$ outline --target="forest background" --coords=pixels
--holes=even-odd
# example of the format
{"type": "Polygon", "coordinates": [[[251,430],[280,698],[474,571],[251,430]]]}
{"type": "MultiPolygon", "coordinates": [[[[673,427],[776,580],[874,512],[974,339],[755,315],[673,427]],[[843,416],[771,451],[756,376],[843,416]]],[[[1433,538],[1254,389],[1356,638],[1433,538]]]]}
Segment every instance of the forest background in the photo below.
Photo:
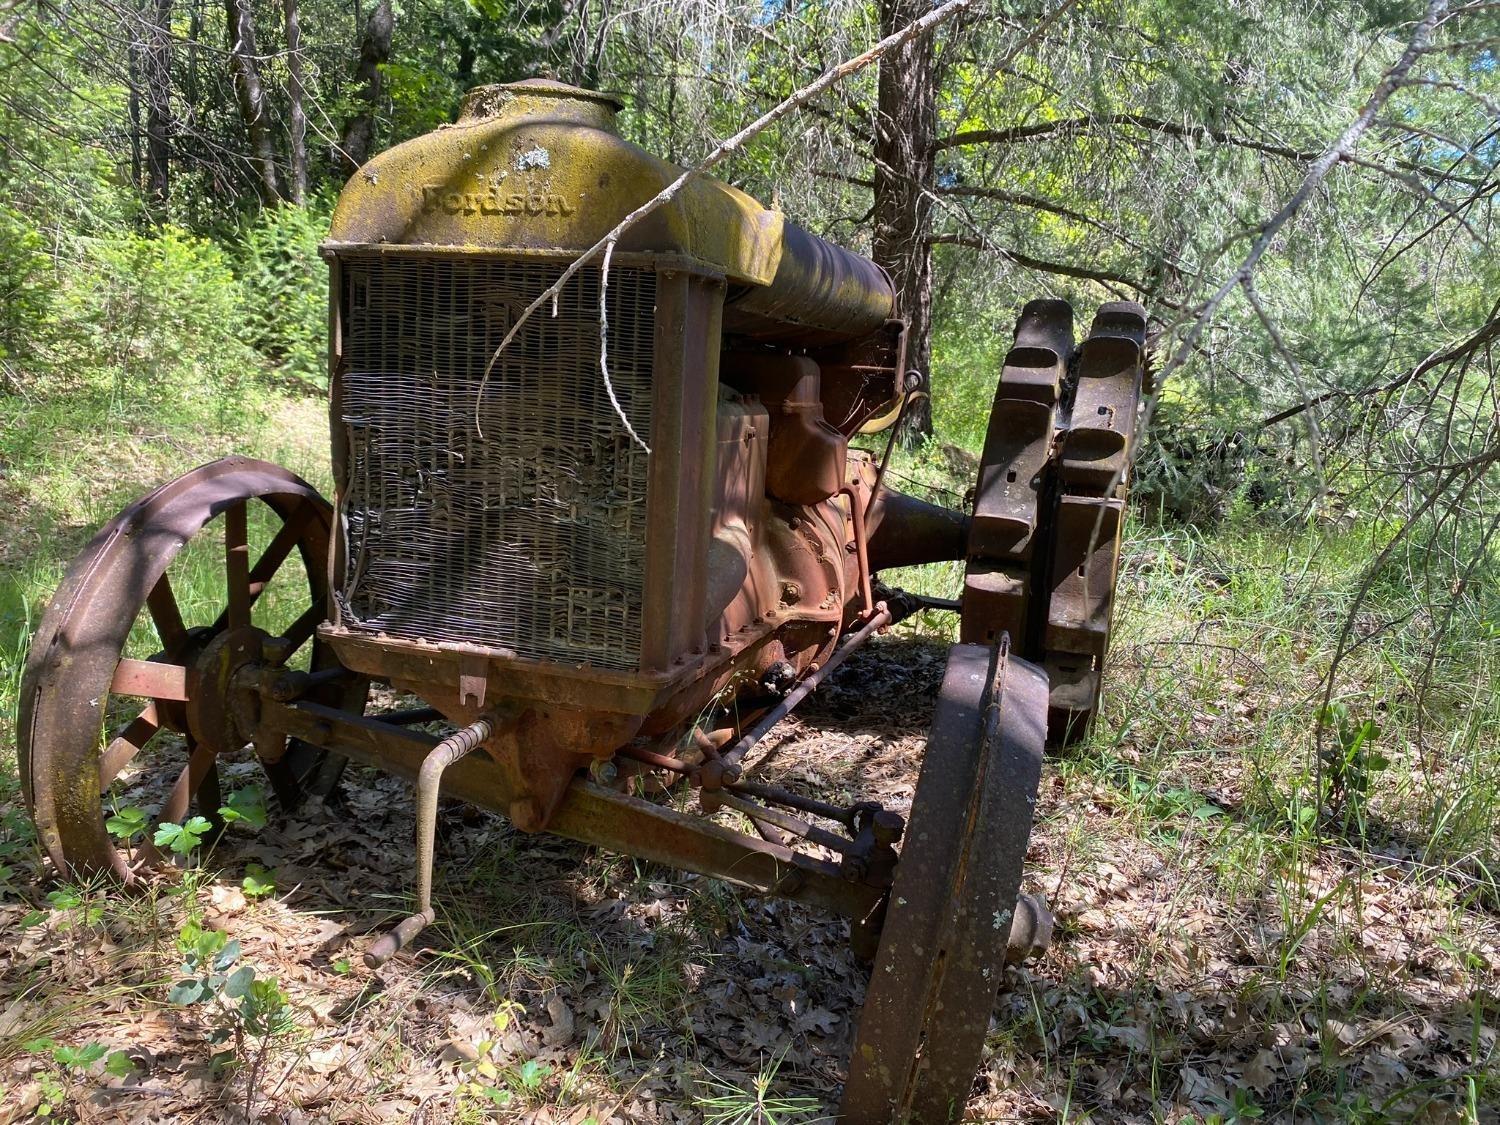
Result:
{"type": "MultiPolygon", "coordinates": [[[[1319,1106],[1336,1116],[1446,1111],[1472,1121],[1495,1109],[1495,813],[1500,804],[1500,390],[1495,383],[1500,304],[1495,205],[1500,186],[1500,3],[1390,0],[1057,0],[977,3],[929,37],[836,86],[757,136],[714,170],[823,236],[876,257],[899,283],[932,397],[897,468],[908,484],[951,496],[967,488],[1016,310],[1032,297],[1142,301],[1151,313],[1157,381],[1136,473],[1116,658],[1102,723],[1060,770],[1057,832],[1088,835],[1062,812],[1076,799],[1109,821],[1086,858],[1069,850],[1070,879],[1119,854],[1151,854],[1177,876],[1178,898],[1223,921],[1251,902],[1280,920],[1260,934],[1251,977],[1275,985],[1256,1019],[1302,1030],[1204,1058],[1164,1047],[1161,1010],[1067,1016],[1071,985],[996,1036],[1022,1054],[991,1074],[1057,1114],[1174,1102],[1227,1120],[1319,1106]],[[1362,939],[1376,886],[1404,902],[1406,953],[1387,956],[1362,939]],[[1418,961],[1441,986],[1407,987],[1418,961]]],[[[101,521],[164,476],[229,451],[265,454],[324,484],[326,276],[317,249],[339,187],[367,156],[452,120],[465,89],[541,73],[622,95],[625,136],[684,166],[835,63],[930,10],[918,0],[689,0],[685,2],[442,0],[0,0],[0,734],[5,884],[34,907],[34,857],[10,759],[15,690],[28,636],[63,567],[101,521]]],[[[84,1075],[1,1019],[0,1043],[29,1091],[84,1075]]],[[[508,1082],[531,1103],[564,1099],[557,1072],[508,1082]]],[[[1113,951],[1140,981],[1157,947],[1139,934],[1113,951]]],[[[783,1068],[775,1081],[731,1083],[751,1105],[808,1076],[783,1068]]],[[[47,972],[29,961],[7,981],[21,999],[42,996],[47,972]]],[[[602,1050],[604,1085],[636,1089],[602,1050]]]]}

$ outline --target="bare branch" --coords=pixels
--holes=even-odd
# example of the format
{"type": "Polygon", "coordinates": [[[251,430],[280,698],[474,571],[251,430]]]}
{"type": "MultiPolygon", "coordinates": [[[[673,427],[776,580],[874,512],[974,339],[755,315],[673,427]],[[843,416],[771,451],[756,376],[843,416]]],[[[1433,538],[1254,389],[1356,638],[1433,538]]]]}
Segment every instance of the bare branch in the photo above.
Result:
{"type": "Polygon", "coordinates": [[[689,182],[707,172],[771,125],[809,102],[825,90],[874,63],[886,53],[927,33],[964,10],[975,5],[980,0],[950,0],[918,20],[881,40],[862,53],[834,66],[733,135],[720,143],[698,164],[686,170],[649,200],[632,211],[566,268],[558,279],[527,306],[506,333],[486,366],[478,391],[475,414],[476,432],[482,437],[479,409],[493,366],[527,321],[543,306],[559,297],[566,284],[594,257],[614,246],[627,230],[673,198],[689,182]]]}
{"type": "Polygon", "coordinates": [[[998,246],[979,239],[961,235],[939,234],[930,238],[930,244],[954,245],[996,253],[1017,265],[1027,269],[1102,283],[1120,285],[1147,296],[1153,296],[1156,291],[1153,287],[1123,275],[1109,271],[1039,259],[1019,251],[998,246]]]}
{"type": "MultiPolygon", "coordinates": [[[[1052,135],[1094,131],[1119,126],[1131,126],[1152,132],[1194,140],[1210,140],[1302,163],[1313,161],[1320,156],[1319,150],[1299,149],[1286,145],[1263,141],[1210,126],[1174,122],[1136,113],[1087,115],[1001,129],[971,130],[940,138],[934,144],[935,150],[983,144],[1011,144],[1052,135]]],[[[1390,167],[1360,158],[1348,151],[1337,159],[1387,174],[1395,174],[1393,168],[1411,173],[1470,182],[1452,174],[1414,161],[1397,158],[1390,167]]]]}

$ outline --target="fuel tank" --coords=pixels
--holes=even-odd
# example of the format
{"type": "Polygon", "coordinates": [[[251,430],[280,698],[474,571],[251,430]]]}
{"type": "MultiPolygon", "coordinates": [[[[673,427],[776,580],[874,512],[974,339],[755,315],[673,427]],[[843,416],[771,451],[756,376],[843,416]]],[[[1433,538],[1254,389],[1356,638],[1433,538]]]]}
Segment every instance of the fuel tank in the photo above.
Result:
{"type": "MultiPolygon", "coordinates": [[[[683,170],[622,138],[615,122],[620,103],[610,96],[539,78],[522,82],[476,88],[465,97],[458,121],[376,155],[352,176],[337,202],[326,249],[336,252],[358,248],[574,259],[680,176],[683,170]]],[[[747,194],[710,176],[697,176],[622,235],[614,253],[676,256],[723,274],[728,284],[723,330],[755,341],[814,345],[864,337],[894,316],[895,295],[887,274],[867,259],[803,231],[747,194]]]]}

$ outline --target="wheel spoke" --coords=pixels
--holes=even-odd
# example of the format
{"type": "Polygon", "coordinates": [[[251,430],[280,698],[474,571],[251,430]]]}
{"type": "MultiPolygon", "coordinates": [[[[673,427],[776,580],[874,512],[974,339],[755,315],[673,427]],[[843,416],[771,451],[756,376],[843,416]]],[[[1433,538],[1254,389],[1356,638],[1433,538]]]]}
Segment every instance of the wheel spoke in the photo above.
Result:
{"type": "Polygon", "coordinates": [[[251,601],[246,503],[240,502],[224,511],[227,596],[228,606],[226,611],[227,625],[231,630],[251,625],[251,601]]]}
{"type": "Polygon", "coordinates": [[[180,665],[122,657],[116,667],[110,687],[111,694],[163,700],[187,701],[188,697],[186,682],[187,669],[180,665]]]}
{"type": "Polygon", "coordinates": [[[156,704],[153,700],[112,740],[101,756],[99,762],[99,777],[101,793],[106,791],[125,766],[146,744],[161,727],[156,704]]]}
{"type": "Polygon", "coordinates": [[[178,651],[185,640],[187,632],[168,575],[163,573],[148,595],[147,602],[150,614],[165,651],[170,654],[178,651]]]}
{"type": "Polygon", "coordinates": [[[213,748],[200,744],[193,744],[188,763],[181,772],[171,791],[158,819],[158,823],[181,823],[188,812],[192,796],[202,788],[211,771],[216,773],[215,754],[213,748]]]}
{"type": "Polygon", "coordinates": [[[249,573],[249,589],[252,605],[300,540],[305,523],[311,510],[311,506],[304,506],[292,514],[280,527],[249,573]]]}
{"type": "Polygon", "coordinates": [[[285,650],[287,660],[312,637],[317,627],[325,618],[324,601],[320,599],[305,611],[283,632],[282,637],[290,646],[285,650]]]}
{"type": "MultiPolygon", "coordinates": [[[[210,754],[172,732],[197,729],[212,747],[235,742],[238,733],[225,715],[232,693],[227,676],[258,657],[256,650],[316,597],[323,597],[332,511],[311,486],[275,465],[234,456],[201,466],[132,503],[95,535],[71,568],[63,596],[55,597],[40,621],[18,692],[26,716],[14,740],[28,800],[44,847],[60,877],[81,879],[101,875],[132,881],[155,848],[124,849],[106,825],[113,793],[128,789],[128,800],[179,822],[199,809],[214,820],[216,768],[210,754]],[[182,546],[192,544],[188,566],[206,548],[216,606],[205,616],[197,615],[180,567],[166,579],[182,546]],[[290,606],[265,633],[253,632],[277,582],[287,584],[290,606]],[[263,520],[248,510],[262,503],[273,515],[263,520]],[[214,638],[232,624],[235,636],[214,638]],[[109,727],[101,727],[101,710],[107,710],[109,727]]],[[[302,777],[326,751],[308,743],[285,754],[298,763],[277,788],[298,796],[302,777]]],[[[293,633],[308,636],[314,628],[304,622],[293,633]]]]}

